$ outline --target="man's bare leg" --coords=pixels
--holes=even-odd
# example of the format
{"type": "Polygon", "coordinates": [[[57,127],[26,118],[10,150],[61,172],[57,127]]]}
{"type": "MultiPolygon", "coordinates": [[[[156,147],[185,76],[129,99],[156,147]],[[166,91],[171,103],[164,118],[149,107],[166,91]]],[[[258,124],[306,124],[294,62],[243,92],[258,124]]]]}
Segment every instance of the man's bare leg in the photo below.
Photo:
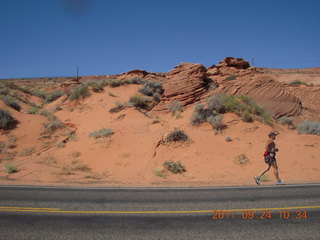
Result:
{"type": "Polygon", "coordinates": [[[272,165],[268,165],[268,168],[260,173],[259,177],[258,175],[259,181],[260,179],[264,174],[270,170],[271,166],[272,165]]]}
{"type": "Polygon", "coordinates": [[[272,166],[274,170],[274,174],[277,180],[277,181],[281,181],[279,175],[277,163],[276,162],[272,164],[272,166]]]}

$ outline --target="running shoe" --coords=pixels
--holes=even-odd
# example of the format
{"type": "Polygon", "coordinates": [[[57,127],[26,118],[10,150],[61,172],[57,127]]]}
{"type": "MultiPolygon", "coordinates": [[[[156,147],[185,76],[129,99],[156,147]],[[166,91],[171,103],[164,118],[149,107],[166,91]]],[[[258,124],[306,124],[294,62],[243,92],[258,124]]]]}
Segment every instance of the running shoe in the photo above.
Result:
{"type": "Polygon", "coordinates": [[[258,176],[254,176],[255,181],[257,185],[260,185],[260,178],[258,176]]]}
{"type": "Polygon", "coordinates": [[[278,185],[283,185],[285,183],[283,181],[279,180],[277,180],[276,183],[278,185]]]}

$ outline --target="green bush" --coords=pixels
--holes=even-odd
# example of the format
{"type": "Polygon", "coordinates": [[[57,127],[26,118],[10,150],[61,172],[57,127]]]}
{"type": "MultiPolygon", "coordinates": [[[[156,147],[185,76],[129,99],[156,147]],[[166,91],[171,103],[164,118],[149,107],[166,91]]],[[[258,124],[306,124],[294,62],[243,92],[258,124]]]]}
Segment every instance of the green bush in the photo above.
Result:
{"type": "Polygon", "coordinates": [[[11,116],[10,112],[6,111],[7,110],[0,109],[0,129],[7,130],[9,130],[15,128],[18,122],[18,121],[11,116]]]}
{"type": "Polygon", "coordinates": [[[225,102],[227,97],[225,94],[216,94],[207,98],[206,100],[208,108],[209,109],[216,112],[220,113],[224,113],[226,110],[225,106],[225,102]]]}
{"type": "Polygon", "coordinates": [[[78,100],[86,98],[88,95],[89,97],[88,86],[85,84],[81,84],[81,85],[76,87],[72,89],[69,97],[71,101],[76,100],[78,100]]]}
{"type": "Polygon", "coordinates": [[[191,120],[191,124],[195,126],[207,121],[208,118],[215,115],[213,111],[210,109],[205,109],[205,107],[203,105],[199,104],[197,104],[194,109],[192,115],[190,119],[191,120]]]}
{"type": "Polygon", "coordinates": [[[212,128],[218,132],[220,132],[225,126],[222,121],[223,117],[221,115],[218,115],[214,116],[210,116],[207,120],[207,122],[211,124],[212,128]]]}
{"type": "Polygon", "coordinates": [[[103,128],[103,129],[98,130],[90,133],[89,136],[95,138],[95,139],[102,138],[106,138],[112,135],[113,133],[114,132],[110,129],[103,128]]]}
{"type": "Polygon", "coordinates": [[[37,114],[39,112],[40,108],[35,106],[30,108],[27,110],[28,115],[29,114],[37,114]]]}
{"type": "Polygon", "coordinates": [[[21,106],[20,106],[18,101],[14,98],[8,95],[4,96],[3,95],[2,99],[5,104],[10,107],[18,111],[20,111],[21,110],[21,106]]]}
{"type": "Polygon", "coordinates": [[[186,133],[182,130],[175,129],[175,130],[169,133],[166,137],[166,142],[184,142],[188,140],[190,138],[185,134],[186,133]]]}
{"type": "Polygon", "coordinates": [[[55,91],[51,93],[46,97],[45,101],[46,103],[50,103],[54,101],[64,95],[64,92],[58,90],[56,91],[55,91]]]}
{"type": "Polygon", "coordinates": [[[299,133],[305,134],[309,134],[316,135],[320,136],[320,122],[308,121],[308,120],[298,124],[296,128],[297,129],[299,133]]]}
{"type": "Polygon", "coordinates": [[[153,96],[154,93],[157,93],[162,94],[164,90],[163,91],[162,83],[160,82],[151,82],[149,81],[144,83],[143,87],[138,90],[141,93],[147,96],[153,96]]]}
{"type": "Polygon", "coordinates": [[[153,99],[155,103],[159,103],[161,99],[161,94],[156,92],[157,93],[153,93],[153,99]]]}
{"type": "Polygon", "coordinates": [[[9,164],[5,164],[4,167],[5,167],[5,171],[9,174],[15,173],[18,172],[17,168],[11,164],[7,163],[9,164]]]}
{"type": "Polygon", "coordinates": [[[54,119],[56,120],[49,121],[43,124],[44,127],[46,132],[51,133],[64,126],[63,123],[61,123],[58,119],[54,119]]]}
{"type": "Polygon", "coordinates": [[[292,118],[284,116],[281,117],[277,120],[283,125],[287,125],[289,127],[293,126],[292,118]]]}
{"type": "MultiPolygon", "coordinates": [[[[31,90],[31,95],[38,97],[44,100],[47,98],[47,93],[43,92],[39,90],[33,90],[32,92],[31,90]]],[[[28,91],[27,88],[26,90],[28,91]]]]}
{"type": "Polygon", "coordinates": [[[90,81],[86,84],[91,87],[94,92],[99,92],[103,91],[103,84],[105,83],[101,82],[94,81],[90,81]]]}
{"type": "Polygon", "coordinates": [[[180,173],[186,172],[185,166],[183,166],[178,160],[177,162],[171,161],[166,161],[163,163],[163,167],[167,169],[169,171],[175,174],[180,173]]]}
{"type": "Polygon", "coordinates": [[[149,103],[149,102],[148,98],[138,95],[135,95],[130,97],[129,102],[133,106],[139,109],[139,108],[147,110],[149,110],[150,107],[148,103],[149,103]]]}
{"type": "Polygon", "coordinates": [[[245,111],[241,113],[241,117],[244,122],[252,122],[253,120],[253,119],[249,111],[247,110],[245,110],[245,111]]]}

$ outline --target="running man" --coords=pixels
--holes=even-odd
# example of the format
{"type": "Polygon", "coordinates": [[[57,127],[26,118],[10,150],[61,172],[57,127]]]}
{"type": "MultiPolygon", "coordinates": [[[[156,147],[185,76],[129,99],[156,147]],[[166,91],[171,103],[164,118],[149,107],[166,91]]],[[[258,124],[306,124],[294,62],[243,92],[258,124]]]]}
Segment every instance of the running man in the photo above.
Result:
{"type": "Polygon", "coordinates": [[[277,185],[284,184],[279,177],[278,168],[275,156],[278,149],[277,149],[274,141],[276,137],[277,134],[274,132],[270,132],[268,135],[269,138],[266,144],[265,152],[264,153],[264,160],[267,165],[268,163],[268,166],[266,170],[262,171],[260,175],[254,177],[255,181],[259,186],[260,184],[260,180],[263,175],[270,170],[271,166],[273,167],[275,176],[277,180],[276,183],[277,185]]]}

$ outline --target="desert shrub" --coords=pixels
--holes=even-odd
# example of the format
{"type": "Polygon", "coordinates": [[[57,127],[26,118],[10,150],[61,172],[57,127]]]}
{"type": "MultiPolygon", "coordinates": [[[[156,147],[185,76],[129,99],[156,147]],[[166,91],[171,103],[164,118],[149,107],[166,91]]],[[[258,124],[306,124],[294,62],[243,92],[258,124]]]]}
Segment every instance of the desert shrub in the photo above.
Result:
{"type": "Polygon", "coordinates": [[[41,115],[45,117],[50,121],[58,120],[56,116],[51,113],[51,112],[47,110],[44,110],[40,112],[40,116],[41,115]]]}
{"type": "Polygon", "coordinates": [[[113,133],[114,132],[110,129],[103,128],[103,129],[98,130],[90,133],[89,136],[95,138],[95,139],[102,138],[106,138],[112,135],[113,133]]]}
{"type": "Polygon", "coordinates": [[[289,127],[293,126],[292,118],[284,116],[281,117],[277,120],[283,125],[287,125],[289,127]]]}
{"type": "Polygon", "coordinates": [[[148,98],[138,95],[133,95],[135,96],[131,96],[129,100],[129,103],[133,105],[131,106],[135,106],[134,107],[148,110],[149,109],[149,105],[148,102],[149,102],[148,98]]]}
{"type": "Polygon", "coordinates": [[[245,111],[241,113],[241,117],[244,122],[252,122],[253,120],[253,119],[249,111],[245,110],[247,111],[245,111]]]}
{"type": "Polygon", "coordinates": [[[113,88],[114,87],[118,87],[124,84],[125,83],[124,80],[114,79],[110,79],[112,80],[107,80],[105,81],[106,85],[107,85],[113,88]]]}
{"type": "Polygon", "coordinates": [[[15,128],[18,122],[18,121],[11,116],[10,112],[6,111],[7,110],[0,109],[0,129],[7,130],[9,130],[15,128]]]}
{"type": "Polygon", "coordinates": [[[8,139],[6,143],[6,147],[11,149],[16,147],[17,146],[16,141],[17,141],[17,137],[14,135],[12,134],[8,136],[8,139]]]}
{"type": "Polygon", "coordinates": [[[228,142],[229,142],[233,141],[231,137],[227,136],[226,138],[225,136],[225,141],[228,142]]]}
{"type": "Polygon", "coordinates": [[[10,93],[9,89],[8,89],[4,83],[0,82],[0,95],[6,95],[10,93]]]}
{"type": "Polygon", "coordinates": [[[207,121],[208,118],[215,115],[213,111],[210,109],[206,109],[203,105],[199,104],[197,104],[194,109],[192,115],[190,119],[192,125],[198,125],[202,123],[207,121]]]}
{"type": "Polygon", "coordinates": [[[155,103],[159,103],[161,99],[161,94],[156,92],[157,93],[153,93],[153,99],[155,103]]]}
{"type": "Polygon", "coordinates": [[[76,100],[84,99],[85,97],[89,96],[88,87],[86,84],[82,84],[72,89],[69,97],[71,101],[76,100]]]}
{"type": "Polygon", "coordinates": [[[224,103],[225,105],[226,97],[228,97],[224,94],[216,94],[207,98],[206,100],[208,108],[209,109],[213,111],[215,111],[219,113],[224,113],[226,110],[224,103]]]}
{"type": "Polygon", "coordinates": [[[308,120],[298,124],[296,128],[297,129],[299,133],[306,134],[311,134],[320,136],[320,122],[308,121],[308,120]]]}
{"type": "Polygon", "coordinates": [[[224,125],[222,121],[223,117],[221,115],[217,115],[215,116],[210,116],[207,120],[207,122],[211,124],[212,128],[218,132],[220,132],[222,129],[223,131],[224,125]]]}
{"type": "Polygon", "coordinates": [[[65,147],[66,143],[64,142],[60,142],[57,146],[58,148],[62,148],[65,147]]]}
{"type": "Polygon", "coordinates": [[[299,80],[294,80],[296,81],[293,81],[288,84],[289,86],[293,86],[306,85],[307,87],[307,83],[299,80]]]}
{"type": "Polygon", "coordinates": [[[27,111],[28,114],[37,114],[39,112],[40,108],[36,106],[29,108],[27,111]]]}
{"type": "Polygon", "coordinates": [[[10,107],[18,111],[20,111],[21,110],[21,106],[20,106],[18,101],[14,98],[8,95],[4,96],[3,95],[2,99],[5,104],[10,107]]]}
{"type": "Polygon", "coordinates": [[[173,115],[177,113],[178,112],[182,113],[181,112],[183,111],[181,102],[176,100],[177,101],[170,102],[168,105],[168,109],[172,114],[173,115]]]}
{"type": "Polygon", "coordinates": [[[43,124],[44,127],[46,132],[51,133],[64,126],[63,123],[61,123],[58,119],[54,119],[56,120],[49,121],[43,124]]]}
{"type": "Polygon", "coordinates": [[[143,84],[147,81],[144,80],[140,77],[132,77],[129,81],[129,83],[134,84],[143,84]]]}
{"type": "Polygon", "coordinates": [[[223,80],[227,81],[231,81],[237,79],[237,76],[235,75],[231,75],[227,77],[223,80]]]}
{"type": "Polygon", "coordinates": [[[178,160],[177,162],[171,161],[166,161],[163,163],[163,167],[167,169],[169,171],[175,174],[180,173],[186,172],[185,166],[183,166],[178,160]]]}
{"type": "Polygon", "coordinates": [[[51,93],[48,95],[47,96],[45,100],[46,103],[50,103],[54,101],[64,95],[64,92],[58,90],[56,91],[55,91],[51,93]]]}
{"type": "Polygon", "coordinates": [[[166,137],[166,142],[179,142],[177,141],[184,142],[186,141],[190,138],[185,134],[186,133],[182,130],[175,129],[175,130],[169,133],[166,137]]]}
{"type": "Polygon", "coordinates": [[[115,107],[112,108],[108,111],[111,113],[116,113],[124,109],[125,109],[124,103],[123,105],[121,102],[117,101],[113,104],[115,104],[115,107]]]}
{"type": "Polygon", "coordinates": [[[10,174],[18,172],[17,168],[11,164],[9,163],[4,165],[5,169],[5,171],[9,174],[10,174]]]}
{"type": "Polygon", "coordinates": [[[153,96],[154,93],[157,93],[162,94],[164,90],[163,91],[162,83],[160,82],[151,82],[149,81],[144,83],[143,87],[138,90],[141,93],[147,96],[153,96]]]}
{"type": "Polygon", "coordinates": [[[27,156],[35,152],[35,147],[28,147],[24,149],[23,149],[21,153],[20,152],[20,156],[27,156]]]}
{"type": "Polygon", "coordinates": [[[161,177],[165,178],[163,177],[165,177],[164,173],[164,169],[161,167],[155,167],[154,169],[153,167],[153,172],[156,176],[161,177]]]}
{"type": "Polygon", "coordinates": [[[45,100],[47,96],[47,93],[43,92],[39,90],[33,90],[32,92],[31,90],[31,95],[38,97],[45,100]]]}
{"type": "Polygon", "coordinates": [[[101,82],[94,81],[90,81],[86,83],[88,84],[87,85],[91,87],[94,92],[99,92],[103,91],[103,84],[105,83],[101,82]]]}
{"type": "Polygon", "coordinates": [[[249,164],[251,162],[248,157],[244,154],[239,154],[241,155],[236,156],[234,160],[235,163],[241,166],[249,164]]]}

